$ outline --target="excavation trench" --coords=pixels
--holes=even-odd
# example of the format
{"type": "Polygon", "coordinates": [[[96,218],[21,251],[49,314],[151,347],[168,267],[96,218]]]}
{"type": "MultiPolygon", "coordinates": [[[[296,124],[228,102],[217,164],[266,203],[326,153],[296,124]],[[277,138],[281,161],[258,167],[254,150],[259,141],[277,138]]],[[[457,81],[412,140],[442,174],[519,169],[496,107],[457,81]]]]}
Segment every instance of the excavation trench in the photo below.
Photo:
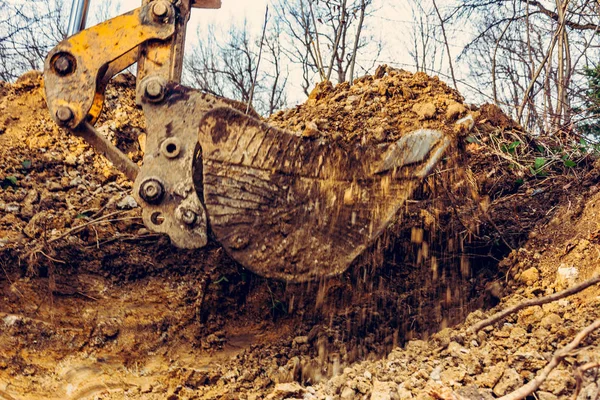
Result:
{"type": "MultiPolygon", "coordinates": [[[[518,126],[493,106],[466,106],[461,96],[436,78],[383,67],[374,75],[334,87],[319,84],[305,104],[269,117],[269,123],[302,135],[331,135],[344,142],[376,146],[396,140],[405,132],[420,128],[441,129],[470,114],[476,123],[473,132],[461,136],[435,172],[423,182],[387,232],[344,273],[334,278],[299,284],[261,278],[234,262],[217,243],[195,251],[175,249],[166,237],[149,232],[141,222],[139,209],[129,194],[132,184],[80,140],[57,128],[46,112],[38,74],[30,73],[13,85],[3,84],[1,92],[0,177],[0,276],[0,398],[122,398],[124,393],[133,398],[263,398],[284,385],[315,398],[342,394],[347,380],[358,399],[375,391],[372,379],[363,387],[358,374],[365,362],[379,369],[369,372],[393,381],[394,375],[380,363],[395,357],[404,345],[413,350],[416,339],[438,338],[472,314],[496,306],[502,298],[523,290],[518,263],[535,252],[518,248],[569,240],[567,231],[549,235],[541,228],[560,217],[575,220],[584,212],[586,193],[593,193],[598,174],[591,165],[581,166],[581,180],[558,174],[550,182],[518,172],[501,145],[519,137],[523,146],[533,146],[518,126]]],[[[121,74],[107,90],[107,105],[97,128],[139,162],[145,138],[143,116],[135,104],[133,77],[121,74]]],[[[416,395],[424,388],[416,383],[410,390],[416,395]]]]}

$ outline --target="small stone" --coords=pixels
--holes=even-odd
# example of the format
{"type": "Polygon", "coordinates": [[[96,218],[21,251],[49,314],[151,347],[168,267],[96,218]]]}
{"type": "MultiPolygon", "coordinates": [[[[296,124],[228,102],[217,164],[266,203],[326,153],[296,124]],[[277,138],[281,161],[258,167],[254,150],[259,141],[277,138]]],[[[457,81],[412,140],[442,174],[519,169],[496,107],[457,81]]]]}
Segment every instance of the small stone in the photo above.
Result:
{"type": "Polygon", "coordinates": [[[533,267],[531,267],[522,272],[519,278],[519,281],[526,284],[527,285],[533,285],[538,282],[540,278],[540,274],[537,268],[533,267]]]}
{"type": "Polygon", "coordinates": [[[544,316],[544,312],[541,306],[533,306],[520,311],[518,314],[518,325],[522,327],[527,328],[531,327],[539,323],[544,316]]]}
{"type": "Polygon", "coordinates": [[[558,400],[558,397],[555,395],[551,393],[543,391],[537,391],[536,394],[538,399],[541,400],[558,400]]]}
{"type": "Polygon", "coordinates": [[[526,337],[527,335],[527,331],[521,327],[517,326],[518,327],[514,327],[510,332],[510,338],[514,340],[519,338],[526,337]]]}
{"type": "Polygon", "coordinates": [[[307,123],[305,128],[302,133],[302,136],[310,138],[313,138],[319,136],[319,131],[318,127],[316,123],[311,121],[307,123]]]}
{"type": "Polygon", "coordinates": [[[430,378],[435,381],[440,381],[441,379],[442,366],[438,366],[434,368],[430,374],[430,378]]]}
{"type": "Polygon", "coordinates": [[[117,319],[113,318],[108,319],[97,324],[97,331],[100,337],[104,339],[114,339],[119,334],[120,330],[120,323],[117,319]]]}
{"type": "Polygon", "coordinates": [[[398,397],[401,400],[409,400],[413,399],[413,394],[407,389],[403,387],[399,387],[397,391],[398,397]]]}
{"type": "Polygon", "coordinates": [[[48,185],[48,190],[51,192],[55,192],[60,191],[64,188],[63,187],[59,182],[50,182],[48,185]]]}
{"type": "Polygon", "coordinates": [[[569,390],[575,387],[575,380],[572,372],[571,371],[555,369],[549,373],[548,377],[540,387],[540,389],[544,391],[549,392],[557,396],[563,396],[567,394],[569,390]]]}
{"type": "Polygon", "coordinates": [[[562,325],[563,321],[563,320],[558,314],[554,313],[549,313],[541,320],[540,325],[542,327],[551,331],[555,331],[558,327],[562,325]]]}
{"type": "Polygon", "coordinates": [[[457,103],[453,103],[448,106],[446,113],[446,119],[450,120],[454,120],[458,118],[467,111],[467,109],[463,104],[457,103]]]}
{"type": "Polygon", "coordinates": [[[126,195],[122,200],[117,203],[117,208],[122,209],[132,209],[137,207],[138,205],[135,199],[130,195],[126,195]]]}
{"type": "Polygon", "coordinates": [[[375,380],[373,384],[373,387],[370,399],[373,400],[392,400],[392,394],[397,393],[396,385],[391,382],[383,382],[375,380]]]}
{"type": "Polygon", "coordinates": [[[294,338],[292,342],[293,345],[298,345],[307,344],[309,340],[308,337],[309,336],[298,336],[294,338]]]}
{"type": "Polygon", "coordinates": [[[20,207],[19,204],[15,203],[11,203],[6,205],[5,210],[8,213],[17,213],[20,211],[20,207]]]}
{"type": "Polygon", "coordinates": [[[347,386],[342,390],[342,391],[340,395],[340,400],[352,400],[356,398],[356,392],[351,388],[347,386]]]}
{"type": "Polygon", "coordinates": [[[281,400],[286,399],[292,397],[303,396],[306,391],[299,383],[295,382],[290,382],[288,383],[280,383],[276,384],[274,390],[265,398],[268,400],[281,400]]]}
{"type": "Polygon", "coordinates": [[[466,372],[464,368],[456,367],[452,367],[444,370],[440,375],[442,382],[449,385],[456,385],[464,380],[466,375],[466,372]]]}
{"type": "Polygon", "coordinates": [[[431,103],[417,103],[412,107],[412,111],[418,115],[420,119],[432,119],[436,112],[436,106],[431,103]]]}
{"type": "Polygon", "coordinates": [[[372,379],[372,375],[369,371],[365,371],[364,374],[363,374],[366,379],[370,380],[372,379]]]}
{"type": "Polygon", "coordinates": [[[565,264],[561,264],[561,266],[557,269],[555,285],[557,290],[562,290],[567,288],[575,284],[577,280],[579,273],[577,268],[573,267],[566,266],[565,264]]]}
{"type": "Polygon", "coordinates": [[[77,158],[76,156],[72,154],[68,154],[65,158],[64,163],[68,165],[74,166],[77,165],[77,158]]]}
{"type": "Polygon", "coordinates": [[[510,368],[505,370],[499,382],[495,385],[493,389],[493,393],[497,396],[502,396],[520,387],[523,383],[523,379],[515,369],[510,368]]]}
{"type": "Polygon", "coordinates": [[[140,393],[144,394],[147,393],[151,393],[153,388],[152,384],[149,382],[145,382],[141,385],[140,389],[140,393]]]}
{"type": "Polygon", "coordinates": [[[378,126],[380,127],[375,128],[374,135],[373,133],[373,138],[378,142],[382,142],[386,140],[388,136],[388,134],[386,130],[383,126],[378,126]]]}

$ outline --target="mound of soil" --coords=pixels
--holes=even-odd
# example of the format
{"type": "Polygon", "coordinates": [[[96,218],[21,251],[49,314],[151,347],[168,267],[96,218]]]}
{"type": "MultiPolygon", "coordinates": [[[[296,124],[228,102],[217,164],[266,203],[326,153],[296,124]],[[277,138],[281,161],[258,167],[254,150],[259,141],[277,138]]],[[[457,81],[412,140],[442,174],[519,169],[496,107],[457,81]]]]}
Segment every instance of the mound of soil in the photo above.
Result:
{"type": "MultiPolygon", "coordinates": [[[[497,308],[562,289],[597,273],[596,260],[600,253],[596,212],[599,172],[587,158],[570,170],[556,164],[532,171],[540,146],[495,106],[466,106],[461,96],[438,79],[381,66],[376,73],[349,84],[317,86],[305,104],[271,116],[269,123],[307,136],[326,135],[351,143],[380,146],[418,128],[440,129],[458,136],[457,143],[380,241],[343,275],[323,282],[293,284],[260,278],[232,261],[216,243],[195,251],[173,248],[166,237],[151,233],[141,224],[140,209],[130,195],[131,183],[80,139],[56,127],[46,110],[40,73],[28,73],[16,83],[0,85],[0,328],[0,398],[206,398],[210,399],[359,398],[491,398],[502,395],[531,380],[556,350],[571,340],[576,332],[598,317],[598,290],[589,288],[584,295],[520,312],[474,335],[466,328],[497,308]],[[473,129],[455,122],[467,116],[473,119],[473,129]]],[[[118,75],[107,90],[105,111],[96,127],[137,162],[141,161],[145,127],[142,112],[135,104],[133,76],[118,75]]],[[[558,367],[535,396],[547,399],[567,397],[577,389],[573,368],[598,360],[598,334],[591,334],[580,351],[558,367]]],[[[585,374],[580,396],[592,396],[597,388],[585,374]]]]}

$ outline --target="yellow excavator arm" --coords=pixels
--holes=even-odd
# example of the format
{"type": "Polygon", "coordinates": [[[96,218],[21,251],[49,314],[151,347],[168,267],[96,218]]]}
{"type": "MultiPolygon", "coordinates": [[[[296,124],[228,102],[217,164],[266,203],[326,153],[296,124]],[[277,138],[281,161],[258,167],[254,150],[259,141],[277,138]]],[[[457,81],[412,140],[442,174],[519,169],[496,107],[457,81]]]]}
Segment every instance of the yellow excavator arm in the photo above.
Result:
{"type": "Polygon", "coordinates": [[[296,281],[304,281],[341,273],[385,230],[418,184],[442,157],[451,142],[451,135],[440,131],[423,129],[408,133],[385,149],[343,145],[326,137],[305,137],[271,127],[238,103],[180,85],[186,27],[192,8],[219,8],[220,0],[171,1],[165,0],[144,0],[140,8],[76,33],[59,43],[47,56],[44,74],[48,107],[56,123],[85,139],[134,182],[133,195],[141,206],[144,223],[149,229],[169,235],[175,245],[182,248],[199,248],[206,245],[210,236],[224,247],[232,257],[249,269],[263,276],[296,281]],[[101,113],[106,85],[111,77],[134,63],[138,63],[136,97],[147,119],[147,138],[143,163],[139,167],[92,126],[101,113]]]}

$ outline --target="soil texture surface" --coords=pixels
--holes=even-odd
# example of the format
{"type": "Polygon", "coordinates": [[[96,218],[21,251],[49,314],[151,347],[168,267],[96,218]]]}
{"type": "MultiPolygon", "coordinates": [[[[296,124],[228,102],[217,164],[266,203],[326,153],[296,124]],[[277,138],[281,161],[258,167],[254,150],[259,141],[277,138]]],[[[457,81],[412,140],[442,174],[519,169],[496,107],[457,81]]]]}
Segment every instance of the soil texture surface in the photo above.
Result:
{"type": "MultiPolygon", "coordinates": [[[[531,137],[494,105],[466,105],[460,94],[435,77],[380,66],[374,75],[336,86],[319,84],[306,103],[271,116],[266,122],[307,137],[329,136],[348,145],[386,146],[416,128],[438,129],[456,136],[455,144],[383,235],[347,272],[330,279],[299,284],[261,278],[233,261],[216,242],[197,250],[182,250],[171,245],[168,237],[151,232],[142,224],[140,207],[131,195],[132,183],[81,139],[56,126],[47,112],[41,75],[30,71],[14,84],[0,83],[0,399],[449,399],[496,399],[535,381],[557,352],[600,317],[600,290],[595,286],[546,304],[525,308],[475,332],[472,326],[504,308],[565,290],[600,273],[600,168],[593,155],[581,151],[574,162],[558,151],[559,144],[531,137]]],[[[573,350],[565,354],[527,399],[596,399],[599,393],[600,331],[591,330],[573,350]]],[[[145,120],[135,101],[135,78],[126,74],[115,77],[107,89],[104,113],[95,127],[135,161],[141,163],[145,141],[145,120]]]]}

